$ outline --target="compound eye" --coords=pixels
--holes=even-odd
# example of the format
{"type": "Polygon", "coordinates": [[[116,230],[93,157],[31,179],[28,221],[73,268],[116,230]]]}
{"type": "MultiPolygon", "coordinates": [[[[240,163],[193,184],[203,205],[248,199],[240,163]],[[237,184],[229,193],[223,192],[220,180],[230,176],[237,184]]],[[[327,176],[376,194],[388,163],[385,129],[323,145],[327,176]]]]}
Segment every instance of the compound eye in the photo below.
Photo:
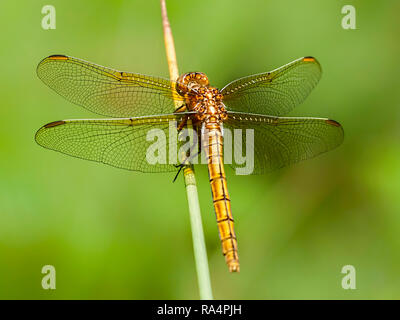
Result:
{"type": "Polygon", "coordinates": [[[184,95],[185,91],[184,93],[185,89],[184,91],[185,88],[179,83],[177,83],[176,86],[176,90],[180,95],[184,95]]]}
{"type": "Polygon", "coordinates": [[[207,86],[209,82],[208,80],[208,77],[207,76],[203,74],[202,79],[203,83],[204,82],[207,86]]]}

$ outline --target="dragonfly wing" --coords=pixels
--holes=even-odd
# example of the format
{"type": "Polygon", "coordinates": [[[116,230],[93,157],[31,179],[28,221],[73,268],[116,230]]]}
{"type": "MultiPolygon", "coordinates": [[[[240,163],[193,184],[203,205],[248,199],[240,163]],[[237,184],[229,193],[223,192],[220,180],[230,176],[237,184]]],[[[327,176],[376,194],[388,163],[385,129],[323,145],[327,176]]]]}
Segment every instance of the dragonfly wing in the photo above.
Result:
{"type": "Polygon", "coordinates": [[[132,73],[122,72],[101,66],[75,58],[62,55],[53,55],[42,60],[37,67],[37,74],[44,83],[66,99],[95,113],[113,117],[126,117],[173,113],[175,109],[174,101],[182,101],[182,97],[175,91],[175,84],[170,80],[132,73]]]}
{"type": "Polygon", "coordinates": [[[246,153],[247,158],[253,155],[254,163],[254,169],[252,174],[261,174],[307,159],[312,158],[320,154],[333,149],[341,144],[344,137],[343,127],[337,121],[321,118],[300,118],[276,117],[260,115],[229,112],[228,119],[224,124],[224,128],[228,128],[232,133],[232,137],[234,137],[234,129],[242,129],[242,134],[241,139],[233,139],[232,166],[234,168],[244,167],[244,164],[238,164],[235,160],[235,152],[246,153]],[[254,143],[246,143],[246,134],[246,129],[253,130],[254,143]]]}
{"type": "Polygon", "coordinates": [[[176,133],[176,124],[182,120],[181,116],[169,115],[133,118],[80,120],[65,120],[49,123],[38,130],[35,137],[36,142],[43,147],[76,157],[103,163],[116,167],[131,170],[145,172],[164,172],[177,171],[170,155],[170,149],[176,141],[172,135],[176,133]]]}
{"type": "Polygon", "coordinates": [[[229,110],[233,111],[277,116],[284,115],[288,113],[298,105],[302,103],[316,85],[321,77],[321,69],[320,65],[316,59],[312,57],[303,57],[292,62],[273,71],[249,76],[234,81],[225,86],[221,91],[224,97],[224,102],[229,110]]]}

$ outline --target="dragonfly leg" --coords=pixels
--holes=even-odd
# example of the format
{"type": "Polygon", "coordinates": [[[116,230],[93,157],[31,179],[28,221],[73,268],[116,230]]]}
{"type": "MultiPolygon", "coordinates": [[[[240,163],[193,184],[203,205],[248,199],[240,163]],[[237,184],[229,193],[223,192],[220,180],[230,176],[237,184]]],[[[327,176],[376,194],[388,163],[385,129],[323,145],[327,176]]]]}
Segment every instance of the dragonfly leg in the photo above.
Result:
{"type": "MultiPolygon", "coordinates": [[[[198,153],[196,153],[196,154],[188,156],[187,155],[183,162],[179,164],[175,164],[174,166],[179,169],[173,180],[173,182],[175,182],[181,171],[185,166],[190,164],[191,159],[192,159],[198,155],[198,153]]],[[[192,146],[191,148],[193,148],[192,146]]]]}
{"type": "Polygon", "coordinates": [[[183,105],[177,108],[174,113],[178,113],[183,112],[186,110],[186,106],[184,103],[183,105]]]}
{"type": "Polygon", "coordinates": [[[193,149],[195,146],[196,145],[192,145],[189,151],[189,155],[187,155],[185,159],[179,164],[175,164],[174,166],[179,169],[173,180],[173,182],[175,182],[181,171],[185,166],[190,164],[191,160],[192,159],[199,155],[201,151],[201,147],[199,147],[198,151],[194,154],[192,154],[193,149]]]}
{"type": "Polygon", "coordinates": [[[173,180],[173,184],[175,182],[180,173],[184,166],[183,164],[178,164],[180,165],[173,165],[177,168],[179,168],[179,169],[173,180]]]}
{"type": "MultiPolygon", "coordinates": [[[[174,165],[175,167],[179,169],[173,180],[173,182],[175,182],[181,171],[184,166],[189,165],[190,165],[192,159],[198,156],[201,152],[201,146],[199,142],[198,146],[198,150],[195,154],[191,154],[196,146],[195,142],[190,148],[185,158],[180,164],[174,165]]],[[[190,117],[186,116],[182,120],[178,125],[177,127],[177,131],[180,132],[186,125],[189,118],[190,117]]],[[[199,132],[196,128],[197,135],[199,138],[198,132],[199,132]]],[[[186,107],[184,106],[181,107],[176,110],[178,110],[183,107],[186,107]]]]}
{"type": "Polygon", "coordinates": [[[182,120],[177,127],[178,134],[185,126],[186,126],[188,118],[186,115],[183,120],[182,118],[182,120]]]}

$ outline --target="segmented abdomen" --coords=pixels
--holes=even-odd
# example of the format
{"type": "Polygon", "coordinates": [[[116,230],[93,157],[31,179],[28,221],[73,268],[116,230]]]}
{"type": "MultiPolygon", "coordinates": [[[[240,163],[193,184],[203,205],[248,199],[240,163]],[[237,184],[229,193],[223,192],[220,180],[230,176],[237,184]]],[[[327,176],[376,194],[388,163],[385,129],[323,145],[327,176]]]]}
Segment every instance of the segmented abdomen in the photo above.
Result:
{"type": "Polygon", "coordinates": [[[237,242],[234,230],[234,222],[231,210],[231,205],[227,187],[226,179],[223,162],[223,139],[221,129],[219,123],[209,123],[205,125],[205,133],[203,133],[202,141],[204,150],[208,161],[208,169],[213,200],[214,207],[224,256],[227,264],[231,272],[239,272],[239,261],[237,247],[237,242]]]}

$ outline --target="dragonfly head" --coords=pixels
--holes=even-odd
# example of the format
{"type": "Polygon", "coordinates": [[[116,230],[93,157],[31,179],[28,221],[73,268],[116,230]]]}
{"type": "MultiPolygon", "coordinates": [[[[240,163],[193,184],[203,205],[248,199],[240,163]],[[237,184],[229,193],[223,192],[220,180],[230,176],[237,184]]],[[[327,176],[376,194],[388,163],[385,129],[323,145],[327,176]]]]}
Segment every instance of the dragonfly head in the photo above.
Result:
{"type": "Polygon", "coordinates": [[[177,80],[176,85],[176,89],[179,94],[183,96],[187,94],[196,94],[200,88],[204,88],[208,86],[209,85],[209,81],[207,76],[203,73],[199,72],[189,72],[191,73],[186,73],[180,76],[177,80]]]}

